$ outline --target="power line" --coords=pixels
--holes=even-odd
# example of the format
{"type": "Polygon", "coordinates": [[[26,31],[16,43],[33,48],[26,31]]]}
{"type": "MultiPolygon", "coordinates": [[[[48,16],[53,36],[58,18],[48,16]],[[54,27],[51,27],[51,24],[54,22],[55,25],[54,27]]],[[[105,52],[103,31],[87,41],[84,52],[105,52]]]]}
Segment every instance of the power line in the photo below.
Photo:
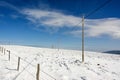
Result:
{"type": "Polygon", "coordinates": [[[106,5],[112,1],[113,0],[107,0],[107,1],[94,10],[90,12],[90,13],[85,16],[85,18],[89,17],[90,16],[96,12],[100,9],[104,7],[106,5]]]}
{"type": "Polygon", "coordinates": [[[94,10],[90,12],[90,13],[85,16],[83,14],[82,21],[78,23],[76,26],[77,26],[82,22],[82,62],[84,62],[84,18],[86,18],[93,14],[106,5],[111,1],[113,0],[107,0],[107,1],[94,10]]]}
{"type": "MultiPolygon", "coordinates": [[[[90,14],[84,15],[84,18],[86,18],[90,16],[105,6],[113,0],[108,0],[101,5],[89,13],[90,14]]],[[[74,26],[78,26],[82,21],[79,22],[79,23],[74,26]]]]}

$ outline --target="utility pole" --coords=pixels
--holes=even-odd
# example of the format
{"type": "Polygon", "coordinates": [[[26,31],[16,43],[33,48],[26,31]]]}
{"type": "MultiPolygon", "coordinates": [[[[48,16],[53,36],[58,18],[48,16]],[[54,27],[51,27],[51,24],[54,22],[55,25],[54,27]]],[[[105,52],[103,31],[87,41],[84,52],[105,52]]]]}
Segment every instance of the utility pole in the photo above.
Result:
{"type": "Polygon", "coordinates": [[[82,64],[84,61],[84,14],[82,17],[82,64]]]}
{"type": "Polygon", "coordinates": [[[60,49],[60,36],[58,39],[58,52],[60,49]]]}

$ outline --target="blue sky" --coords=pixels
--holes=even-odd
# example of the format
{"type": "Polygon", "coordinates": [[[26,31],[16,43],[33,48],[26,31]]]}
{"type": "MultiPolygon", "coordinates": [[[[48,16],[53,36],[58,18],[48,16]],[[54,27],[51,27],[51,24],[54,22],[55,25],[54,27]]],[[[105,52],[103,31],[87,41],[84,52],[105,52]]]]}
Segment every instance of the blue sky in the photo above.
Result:
{"type": "MultiPolygon", "coordinates": [[[[81,21],[81,18],[84,13],[85,16],[108,0],[0,0],[0,42],[1,44],[6,43],[25,45],[34,45],[44,47],[50,47],[53,45],[57,47],[69,49],[81,49],[81,24],[74,26],[77,24],[81,21]]],[[[120,0],[112,0],[111,2],[96,12],[85,19],[85,50],[98,51],[115,50],[119,50],[120,46],[120,9],[119,11],[120,5],[120,0]]]]}

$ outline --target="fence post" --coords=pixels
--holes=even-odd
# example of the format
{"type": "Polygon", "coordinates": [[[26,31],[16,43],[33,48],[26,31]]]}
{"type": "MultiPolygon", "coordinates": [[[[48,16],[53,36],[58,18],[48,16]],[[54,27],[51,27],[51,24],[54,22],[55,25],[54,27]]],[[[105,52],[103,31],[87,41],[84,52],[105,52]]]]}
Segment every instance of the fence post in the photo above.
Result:
{"type": "Polygon", "coordinates": [[[4,56],[5,54],[5,47],[4,49],[4,56]]]}
{"type": "Polygon", "coordinates": [[[2,54],[3,52],[3,46],[2,48],[2,54]]]}
{"type": "Polygon", "coordinates": [[[40,64],[37,64],[37,71],[36,76],[36,80],[41,80],[39,78],[40,68],[40,64]]]}
{"type": "Polygon", "coordinates": [[[0,52],[1,50],[1,45],[0,47],[0,52]]]}
{"type": "Polygon", "coordinates": [[[0,52],[2,52],[2,47],[0,45],[0,52]]]}
{"type": "Polygon", "coordinates": [[[19,71],[20,61],[20,57],[18,57],[18,62],[17,71],[19,71]]]}
{"type": "Polygon", "coordinates": [[[10,60],[10,51],[8,51],[9,53],[9,62],[10,60]]]}

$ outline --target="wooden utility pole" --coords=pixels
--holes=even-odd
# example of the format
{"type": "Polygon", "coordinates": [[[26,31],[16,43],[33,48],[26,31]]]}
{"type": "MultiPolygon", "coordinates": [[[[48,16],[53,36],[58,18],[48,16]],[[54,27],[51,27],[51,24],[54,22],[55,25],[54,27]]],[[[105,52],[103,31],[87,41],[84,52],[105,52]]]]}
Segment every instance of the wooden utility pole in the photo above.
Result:
{"type": "Polygon", "coordinates": [[[60,49],[60,38],[58,38],[58,52],[60,49]]]}
{"type": "Polygon", "coordinates": [[[82,64],[84,61],[84,15],[82,18],[82,64]]]}

